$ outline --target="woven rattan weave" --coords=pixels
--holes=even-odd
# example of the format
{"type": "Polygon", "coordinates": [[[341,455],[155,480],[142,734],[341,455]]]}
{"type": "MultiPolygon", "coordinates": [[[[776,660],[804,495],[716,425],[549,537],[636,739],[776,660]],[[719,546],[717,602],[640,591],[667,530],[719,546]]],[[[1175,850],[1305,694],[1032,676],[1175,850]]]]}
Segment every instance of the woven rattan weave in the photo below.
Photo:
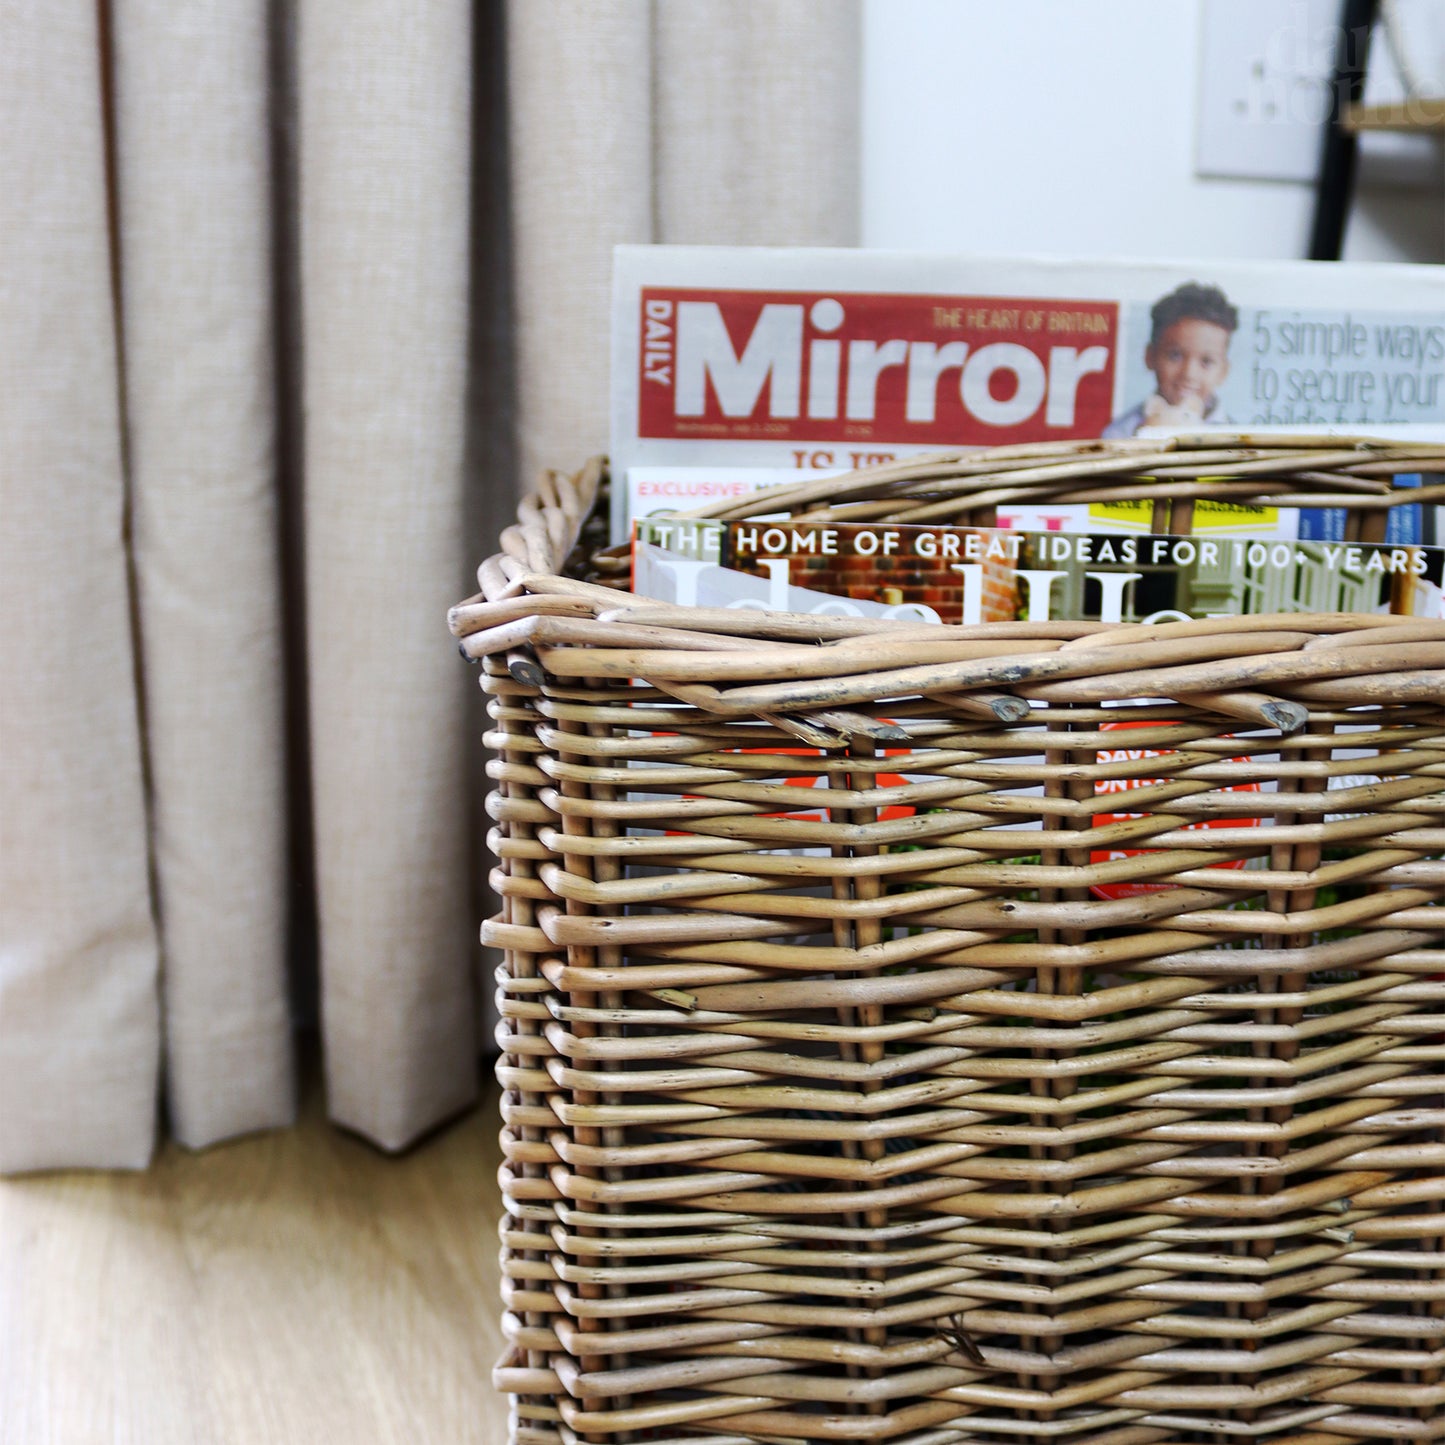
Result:
{"type": "MultiPolygon", "coordinates": [[[[1148,626],[1017,622],[961,627],[680,608],[634,597],[595,513],[607,488],[602,464],[544,480],[450,622],[490,695],[496,916],[483,937],[500,951],[506,1355],[495,1381],[514,1396],[514,1442],[1061,1442],[1072,1445],[1259,1440],[1295,1445],[1445,1437],[1444,988],[1445,622],[1300,612],[1148,626]]],[[[1184,532],[1204,496],[1347,509],[1349,539],[1383,540],[1392,507],[1445,500],[1445,486],[1393,491],[1396,473],[1445,470],[1445,449],[1206,438],[1009,450],[903,463],[749,499],[730,513],[987,524],[1006,501],[1152,498],[1155,530],[1184,532]]]]}

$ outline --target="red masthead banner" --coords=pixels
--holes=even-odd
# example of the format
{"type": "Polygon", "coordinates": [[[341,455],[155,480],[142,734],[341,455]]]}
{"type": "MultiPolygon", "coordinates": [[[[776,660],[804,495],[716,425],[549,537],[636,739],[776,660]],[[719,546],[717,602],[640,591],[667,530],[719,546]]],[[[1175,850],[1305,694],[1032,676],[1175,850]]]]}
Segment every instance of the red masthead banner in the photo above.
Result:
{"type": "Polygon", "coordinates": [[[1097,437],[1109,420],[1113,397],[1119,309],[1115,302],[1033,298],[645,287],[638,296],[638,433],[644,438],[814,442],[837,440],[943,448],[1097,437]]]}

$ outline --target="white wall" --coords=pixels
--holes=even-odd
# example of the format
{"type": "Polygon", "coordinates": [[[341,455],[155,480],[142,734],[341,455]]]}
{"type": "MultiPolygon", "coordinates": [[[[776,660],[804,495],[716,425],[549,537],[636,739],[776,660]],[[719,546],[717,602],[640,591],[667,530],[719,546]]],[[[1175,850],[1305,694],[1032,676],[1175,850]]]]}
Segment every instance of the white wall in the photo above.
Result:
{"type": "MultiPolygon", "coordinates": [[[[1314,191],[1308,183],[1197,178],[1193,171],[1201,21],[1197,0],[865,0],[863,100],[863,243],[868,246],[934,250],[1257,259],[1303,257],[1307,247],[1314,191]]],[[[1367,153],[1345,244],[1345,259],[1445,261],[1445,163],[1437,167],[1434,187],[1388,190],[1370,187],[1367,153]]],[[[1370,67],[1388,70],[1388,57],[1377,40],[1370,67]]]]}

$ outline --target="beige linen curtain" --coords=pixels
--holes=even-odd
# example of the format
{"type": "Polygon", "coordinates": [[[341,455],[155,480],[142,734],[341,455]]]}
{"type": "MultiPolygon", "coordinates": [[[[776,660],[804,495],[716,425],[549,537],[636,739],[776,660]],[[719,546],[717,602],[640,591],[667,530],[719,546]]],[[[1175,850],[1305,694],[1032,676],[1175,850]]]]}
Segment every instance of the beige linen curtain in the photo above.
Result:
{"type": "Polygon", "coordinates": [[[0,1168],[42,1168],[74,1163],[138,1167],[150,1153],[159,1062],[158,950],[148,887],[146,821],[123,517],[124,497],[97,17],[88,4],[29,2],[7,8],[0,48],[0,375],[0,931],[0,1168]]]}
{"type": "Polygon", "coordinates": [[[266,0],[224,0],[176,6],[172,0],[127,0],[113,8],[111,43],[124,410],[146,758],[150,769],[154,905],[160,933],[168,1111],[176,1137],[192,1145],[286,1121],[292,1109],[291,1049],[286,1001],[286,823],[273,322],[268,125],[266,0]]]}
{"type": "Polygon", "coordinates": [[[0,0],[0,864],[0,1170],[145,1164],[160,1124],[190,1147],[289,1121],[295,1108],[295,1016],[319,1021],[331,1117],[388,1148],[401,1148],[475,1096],[481,1038],[475,780],[482,714],[474,677],[448,645],[442,620],[537,467],[573,465],[606,445],[607,299],[611,245],[624,241],[850,244],[857,238],[857,0],[303,0],[110,0],[0,0]]]}

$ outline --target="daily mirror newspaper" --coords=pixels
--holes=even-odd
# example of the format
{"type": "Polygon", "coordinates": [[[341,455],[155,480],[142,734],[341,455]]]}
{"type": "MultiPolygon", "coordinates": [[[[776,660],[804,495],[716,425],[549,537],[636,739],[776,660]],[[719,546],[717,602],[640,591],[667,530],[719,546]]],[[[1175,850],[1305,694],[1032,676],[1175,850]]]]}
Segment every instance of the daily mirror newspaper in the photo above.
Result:
{"type": "MultiPolygon", "coordinates": [[[[1421,265],[1011,258],[817,249],[618,247],[614,264],[611,457],[615,476],[639,466],[842,469],[947,449],[1134,435],[1147,428],[1416,425],[1445,422],[1445,268],[1421,265]]],[[[627,537],[626,490],[618,487],[612,540],[627,537]]]]}

